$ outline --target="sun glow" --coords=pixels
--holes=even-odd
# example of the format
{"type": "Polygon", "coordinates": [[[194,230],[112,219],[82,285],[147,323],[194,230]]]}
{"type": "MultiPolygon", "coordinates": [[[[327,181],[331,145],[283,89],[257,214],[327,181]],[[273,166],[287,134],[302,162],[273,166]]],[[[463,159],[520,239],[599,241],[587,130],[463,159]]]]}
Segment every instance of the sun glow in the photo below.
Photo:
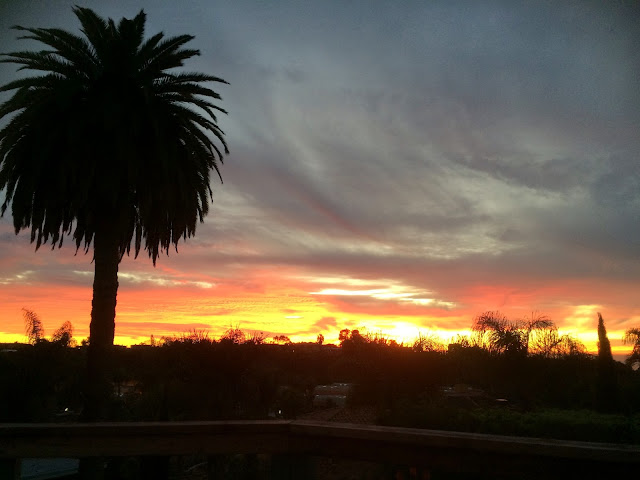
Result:
{"type": "MultiPolygon", "coordinates": [[[[496,289],[489,289],[488,308],[468,306],[464,303],[483,303],[475,293],[464,302],[443,300],[438,293],[385,279],[364,279],[355,277],[302,275],[294,268],[264,268],[244,271],[242,279],[197,273],[189,274],[167,266],[156,269],[127,258],[121,270],[116,322],[116,343],[127,345],[148,342],[151,334],[157,339],[194,330],[205,331],[213,338],[218,338],[231,326],[240,328],[247,333],[262,332],[268,337],[285,334],[295,342],[316,340],[318,334],[323,334],[326,343],[337,343],[340,330],[346,328],[410,345],[420,336],[429,336],[445,347],[460,335],[469,335],[473,319],[484,310],[495,309],[496,299],[515,298],[511,293],[501,293],[496,289]]],[[[71,285],[43,288],[42,272],[32,269],[21,271],[22,279],[12,278],[2,287],[8,298],[0,305],[4,334],[0,334],[3,341],[25,341],[21,308],[29,308],[39,315],[49,336],[65,319],[72,321],[77,341],[88,336],[92,292],[90,282],[93,273],[78,262],[78,267],[69,269],[70,275],[63,277],[71,285]]],[[[596,304],[581,304],[574,306],[564,306],[556,313],[552,310],[544,310],[557,324],[561,333],[570,333],[582,341],[590,352],[597,352],[596,314],[602,307],[596,304]]],[[[620,341],[625,330],[616,326],[614,313],[605,317],[614,354],[622,356],[631,349],[620,341]]],[[[510,318],[520,318],[523,310],[503,311],[510,318]]],[[[638,325],[640,316],[629,319],[638,325]]]]}

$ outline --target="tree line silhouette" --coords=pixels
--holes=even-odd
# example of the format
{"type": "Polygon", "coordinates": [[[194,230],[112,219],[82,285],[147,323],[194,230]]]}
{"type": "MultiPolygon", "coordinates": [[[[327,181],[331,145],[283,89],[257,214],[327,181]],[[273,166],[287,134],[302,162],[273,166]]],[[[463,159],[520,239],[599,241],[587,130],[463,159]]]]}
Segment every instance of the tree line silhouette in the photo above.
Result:
{"type": "MultiPolygon", "coordinates": [[[[503,417],[551,411],[589,412],[622,415],[640,423],[640,372],[634,367],[636,346],[625,363],[613,361],[602,316],[598,316],[599,355],[590,354],[574,339],[557,336],[557,329],[547,317],[533,317],[525,321],[512,322],[497,312],[485,312],[474,319],[471,336],[459,336],[446,346],[433,334],[423,334],[406,346],[383,335],[346,329],[339,332],[339,345],[326,345],[321,341],[295,343],[282,334],[269,339],[263,332],[246,333],[236,325],[215,340],[205,331],[191,331],[128,348],[115,346],[109,353],[111,391],[107,398],[107,420],[198,420],[294,418],[313,409],[313,393],[315,386],[339,382],[353,385],[348,401],[350,407],[369,406],[375,409],[379,423],[433,428],[488,429],[494,433],[507,433],[519,423],[503,417]],[[457,395],[446,394],[446,388],[463,389],[457,395]],[[467,396],[465,388],[476,393],[467,396]]],[[[86,360],[88,345],[46,340],[42,334],[37,341],[3,351],[0,355],[0,381],[7,386],[0,395],[0,421],[50,421],[76,417],[84,402],[82,383],[87,381],[86,360]]],[[[600,432],[607,440],[618,441],[640,433],[640,428],[625,426],[627,433],[612,435],[600,432]]],[[[24,310],[26,326],[43,332],[42,324],[33,312],[24,310]]],[[[546,427],[554,431],[553,414],[546,427]]]]}

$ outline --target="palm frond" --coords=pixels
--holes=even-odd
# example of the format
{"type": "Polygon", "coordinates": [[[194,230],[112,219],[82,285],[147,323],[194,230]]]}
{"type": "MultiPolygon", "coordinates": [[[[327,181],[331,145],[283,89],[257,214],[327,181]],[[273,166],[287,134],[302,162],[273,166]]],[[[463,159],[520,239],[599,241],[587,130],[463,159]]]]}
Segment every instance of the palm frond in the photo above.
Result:
{"type": "Polygon", "coordinates": [[[28,32],[32,34],[19,37],[19,39],[33,39],[54,48],[53,54],[55,53],[69,62],[77,66],[80,71],[92,71],[98,64],[94,51],[86,40],[61,29],[51,28],[27,28],[19,26],[13,26],[14,29],[28,32]]]}
{"type": "Polygon", "coordinates": [[[132,52],[138,49],[142,43],[144,38],[144,28],[146,19],[146,15],[142,9],[132,20],[122,18],[118,24],[117,29],[117,34],[120,39],[132,47],[132,52]]]}
{"type": "Polygon", "coordinates": [[[626,344],[640,344],[640,327],[636,328],[631,328],[627,330],[626,330],[625,334],[623,338],[623,342],[626,344]]]}
{"type": "Polygon", "coordinates": [[[213,82],[228,84],[229,83],[222,78],[206,74],[195,72],[180,72],[182,73],[170,74],[166,74],[159,78],[162,80],[165,80],[170,83],[190,83],[213,82]]]}
{"type": "Polygon", "coordinates": [[[142,65],[146,65],[149,60],[150,55],[156,48],[160,41],[164,38],[164,34],[161,32],[146,40],[140,47],[136,55],[136,60],[138,64],[142,65]]]}
{"type": "Polygon", "coordinates": [[[110,211],[120,243],[121,254],[146,250],[155,264],[158,254],[195,233],[197,224],[208,212],[212,193],[209,176],[214,169],[221,179],[219,165],[229,150],[222,129],[218,126],[216,112],[227,112],[213,101],[221,99],[219,93],[203,84],[207,82],[227,83],[222,78],[197,72],[168,72],[200,52],[183,46],[195,37],[188,35],[166,38],[161,32],[144,40],[145,13],[141,11],[133,19],[105,20],[87,8],[75,7],[73,11],[80,22],[83,37],[58,29],[16,27],[26,38],[38,41],[52,50],[14,52],[4,55],[0,61],[43,73],[4,84],[0,90],[13,92],[11,98],[0,106],[0,118],[12,117],[0,131],[0,186],[6,193],[0,214],[11,208],[15,231],[28,228],[36,248],[46,243],[59,247],[66,236],[72,236],[78,250],[82,245],[87,252],[95,238],[98,212],[110,211]]]}
{"type": "Polygon", "coordinates": [[[16,52],[8,54],[1,54],[4,58],[0,59],[0,63],[13,63],[23,65],[19,70],[35,70],[53,72],[57,73],[66,77],[77,77],[78,71],[73,64],[63,59],[55,52],[44,51],[36,52],[25,51],[23,52],[16,52]]]}
{"type": "Polygon", "coordinates": [[[66,78],[56,73],[52,74],[32,77],[28,77],[16,80],[2,86],[0,86],[0,91],[7,91],[24,88],[28,90],[31,89],[37,89],[42,88],[49,89],[55,86],[57,83],[66,78]]]}
{"type": "Polygon", "coordinates": [[[85,35],[95,51],[98,58],[103,58],[107,55],[108,43],[108,22],[101,18],[90,9],[77,6],[72,9],[74,13],[80,22],[82,26],[81,30],[85,35]]]}
{"type": "Polygon", "coordinates": [[[221,98],[219,94],[210,88],[204,87],[195,83],[188,83],[167,81],[154,85],[154,89],[159,93],[165,93],[169,92],[192,96],[195,95],[201,95],[215,99],[219,99],[221,98]]]}
{"type": "Polygon", "coordinates": [[[180,35],[182,36],[173,37],[160,41],[149,53],[147,58],[141,59],[143,62],[141,71],[150,78],[156,78],[164,74],[166,70],[182,66],[183,61],[199,54],[199,50],[178,50],[185,44],[192,40],[194,37],[190,35],[180,35]]]}
{"type": "Polygon", "coordinates": [[[224,109],[213,103],[194,96],[186,96],[178,93],[169,92],[160,94],[159,95],[164,101],[172,103],[189,105],[190,104],[198,107],[207,112],[207,113],[216,125],[218,120],[215,111],[217,111],[225,114],[229,113],[224,109]]]}

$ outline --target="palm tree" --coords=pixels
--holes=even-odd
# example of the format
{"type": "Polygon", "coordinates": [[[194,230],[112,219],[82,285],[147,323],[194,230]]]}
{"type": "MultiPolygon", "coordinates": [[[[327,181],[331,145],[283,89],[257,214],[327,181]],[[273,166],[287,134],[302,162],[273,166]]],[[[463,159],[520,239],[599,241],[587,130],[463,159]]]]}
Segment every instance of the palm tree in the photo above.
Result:
{"type": "Polygon", "coordinates": [[[89,9],[76,7],[72,10],[81,23],[82,37],[60,29],[12,27],[24,33],[20,38],[36,40],[46,45],[48,50],[7,53],[0,61],[18,64],[22,68],[40,73],[0,86],[0,91],[14,91],[12,98],[0,106],[0,119],[11,115],[9,123],[0,131],[0,190],[7,189],[1,215],[10,205],[15,231],[30,228],[37,250],[44,242],[60,247],[65,236],[72,236],[77,249],[92,250],[95,266],[88,360],[88,370],[92,385],[87,391],[87,418],[100,418],[106,386],[106,358],[114,339],[118,267],[123,255],[133,249],[136,257],[143,246],[155,265],[159,253],[195,233],[196,225],[207,214],[211,195],[210,174],[224,158],[216,142],[228,153],[222,130],[217,125],[216,111],[227,113],[211,101],[222,98],[202,82],[227,82],[212,75],[172,70],[200,52],[183,46],[195,37],[187,35],[165,38],[162,32],[144,40],[145,14],[142,10],[133,19],[105,20],[89,9]]]}
{"type": "Polygon", "coordinates": [[[556,358],[579,357],[587,355],[587,351],[585,346],[581,341],[570,334],[559,335],[556,329],[549,328],[537,332],[529,346],[529,352],[535,355],[547,358],[556,358]]]}
{"type": "Polygon", "coordinates": [[[512,354],[527,355],[529,348],[529,344],[531,337],[534,332],[540,332],[548,329],[555,330],[556,328],[553,322],[547,317],[532,314],[530,319],[513,322],[509,320],[499,312],[488,311],[478,316],[474,321],[473,330],[479,334],[484,342],[485,336],[488,350],[493,353],[502,354],[512,354]]]}
{"type": "Polygon", "coordinates": [[[543,335],[547,332],[552,331],[557,331],[557,328],[553,321],[547,316],[534,313],[532,313],[530,318],[522,320],[518,323],[524,332],[525,349],[528,353],[532,335],[543,335]]]}
{"type": "Polygon", "coordinates": [[[626,362],[629,365],[636,368],[640,365],[640,328],[637,327],[626,330],[623,340],[625,344],[633,344],[633,349],[631,354],[627,357],[626,362]]]}

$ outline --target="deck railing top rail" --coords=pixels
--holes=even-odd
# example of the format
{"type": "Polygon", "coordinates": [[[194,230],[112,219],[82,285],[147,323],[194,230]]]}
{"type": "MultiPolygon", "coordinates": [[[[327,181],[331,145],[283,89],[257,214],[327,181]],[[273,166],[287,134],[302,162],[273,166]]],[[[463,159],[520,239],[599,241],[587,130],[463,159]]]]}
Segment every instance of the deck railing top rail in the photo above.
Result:
{"type": "Polygon", "coordinates": [[[342,440],[411,446],[424,448],[471,449],[475,451],[609,461],[616,461],[640,464],[640,445],[600,443],[521,437],[395,427],[296,420],[288,421],[218,421],[84,423],[67,424],[45,423],[38,424],[18,423],[0,424],[0,457],[29,457],[36,453],[41,457],[55,457],[72,453],[78,457],[94,455],[97,450],[114,456],[138,454],[142,455],[162,453],[182,454],[194,450],[220,454],[217,439],[227,442],[239,438],[243,439],[242,445],[235,445],[236,453],[283,453],[299,449],[296,445],[301,440],[314,438],[319,441],[342,440]],[[263,440],[272,438],[280,440],[271,445],[263,440]],[[118,439],[117,444],[112,444],[113,439],[118,439]]]}
{"type": "Polygon", "coordinates": [[[0,458],[122,456],[145,455],[176,455],[199,454],[210,455],[250,453],[327,456],[412,465],[426,464],[458,469],[470,464],[513,465],[517,468],[539,467],[545,464],[578,466],[582,469],[613,467],[617,472],[637,471],[640,466],[640,445],[613,444],[517,437],[381,426],[346,424],[310,421],[277,421],[158,422],[50,424],[0,424],[0,458]]]}

